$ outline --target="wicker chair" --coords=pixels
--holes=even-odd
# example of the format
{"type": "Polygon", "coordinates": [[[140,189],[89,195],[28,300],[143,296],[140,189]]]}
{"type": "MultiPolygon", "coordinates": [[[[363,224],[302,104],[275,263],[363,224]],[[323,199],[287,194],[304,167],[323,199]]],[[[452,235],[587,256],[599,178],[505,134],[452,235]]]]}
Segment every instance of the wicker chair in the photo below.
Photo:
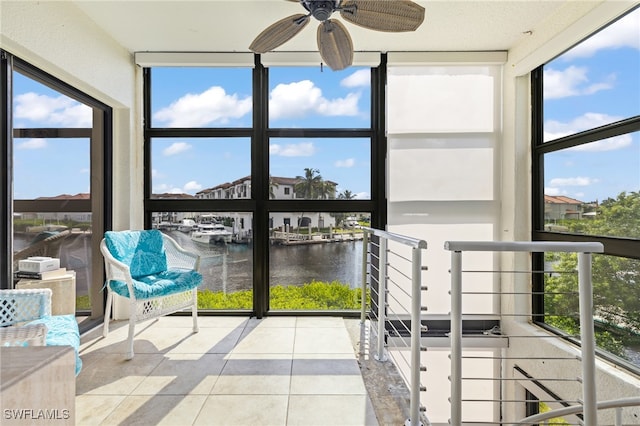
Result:
{"type": "Polygon", "coordinates": [[[185,250],[174,240],[158,230],[141,230],[139,231],[108,231],[101,242],[100,247],[105,263],[107,298],[103,335],[107,337],[109,330],[109,322],[115,294],[121,296],[129,300],[129,326],[126,359],[132,359],[134,355],[133,341],[135,324],[150,319],[170,314],[191,307],[193,322],[193,333],[198,332],[197,315],[197,287],[202,281],[202,276],[198,271],[200,259],[199,255],[185,250]]]}
{"type": "Polygon", "coordinates": [[[40,256],[45,256],[59,258],[60,256],[60,250],[63,242],[70,234],[70,230],[63,230],[65,231],[58,232],[44,239],[32,244],[25,248],[13,254],[13,266],[14,270],[17,270],[19,260],[25,259],[29,257],[40,256]]]}
{"type": "Polygon", "coordinates": [[[51,315],[51,301],[52,293],[51,289],[28,289],[0,290],[0,346],[70,346],[74,348],[76,359],[75,372],[77,376],[82,368],[82,362],[79,356],[80,339],[78,325],[74,315],[51,315]]]}

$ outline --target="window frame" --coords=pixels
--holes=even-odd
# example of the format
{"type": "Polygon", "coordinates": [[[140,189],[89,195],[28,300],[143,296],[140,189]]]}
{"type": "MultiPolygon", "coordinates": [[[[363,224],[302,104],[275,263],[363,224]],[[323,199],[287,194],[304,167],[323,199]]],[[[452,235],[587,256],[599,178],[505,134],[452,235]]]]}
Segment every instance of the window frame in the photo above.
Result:
{"type": "MultiPolygon", "coordinates": [[[[91,253],[99,253],[99,244],[105,231],[111,228],[112,218],[112,130],[113,111],[111,107],[24,60],[0,49],[0,95],[1,99],[0,112],[1,127],[6,130],[2,134],[2,151],[0,155],[2,164],[1,191],[6,208],[0,209],[3,220],[0,229],[0,240],[3,244],[2,257],[4,261],[0,263],[1,288],[12,288],[13,228],[13,215],[14,211],[27,212],[91,213],[92,217],[91,253]],[[89,200],[75,200],[39,199],[17,200],[13,198],[13,139],[29,137],[74,138],[87,138],[90,144],[91,186],[89,200]],[[17,72],[93,109],[93,125],[89,128],[13,128],[12,116],[13,104],[13,75],[17,72]]],[[[106,296],[99,288],[90,295],[92,308],[90,312],[77,312],[90,317],[90,321],[83,321],[81,331],[89,329],[102,321],[106,296]]],[[[91,256],[91,281],[102,282],[104,278],[104,266],[100,256],[91,256]]]]}
{"type": "MultiPolygon", "coordinates": [[[[640,131],[640,115],[629,117],[616,122],[544,142],[544,80],[543,78],[546,63],[531,71],[531,112],[531,203],[532,207],[531,224],[531,237],[533,241],[588,242],[601,242],[604,247],[603,255],[640,259],[640,239],[553,231],[544,229],[545,216],[544,187],[544,176],[545,172],[544,157],[547,154],[607,139],[616,136],[640,131]]],[[[562,335],[560,331],[545,322],[544,285],[544,274],[533,274],[532,301],[532,322],[554,333],[562,335]]],[[[616,364],[638,373],[640,368],[598,348],[597,353],[602,357],[616,364]]],[[[532,271],[544,271],[544,253],[532,253],[532,271]]],[[[579,341],[566,336],[567,340],[579,345],[579,341]]],[[[581,44],[597,33],[593,33],[580,42],[581,44]]]]}
{"type": "MultiPolygon", "coordinates": [[[[270,128],[268,111],[269,95],[269,68],[262,65],[260,55],[255,53],[252,77],[253,125],[249,128],[152,128],[151,89],[152,67],[143,67],[144,165],[144,227],[151,227],[152,212],[172,211],[179,212],[247,212],[253,215],[253,315],[260,319],[269,312],[269,217],[272,212],[289,213],[304,211],[333,213],[346,213],[355,211],[370,212],[372,227],[384,228],[386,223],[386,184],[385,167],[386,153],[385,114],[386,54],[382,55],[380,66],[371,68],[371,83],[370,128],[360,129],[332,128],[270,128]],[[370,163],[371,167],[370,185],[371,197],[367,200],[339,200],[269,199],[269,141],[273,138],[303,138],[307,137],[322,138],[357,137],[371,139],[370,163]],[[151,177],[151,156],[150,139],[163,137],[251,137],[251,198],[242,199],[166,199],[152,198],[151,177]]],[[[359,314],[345,311],[344,316],[359,314]]],[[[329,311],[326,315],[335,315],[336,311],[329,311]]]]}

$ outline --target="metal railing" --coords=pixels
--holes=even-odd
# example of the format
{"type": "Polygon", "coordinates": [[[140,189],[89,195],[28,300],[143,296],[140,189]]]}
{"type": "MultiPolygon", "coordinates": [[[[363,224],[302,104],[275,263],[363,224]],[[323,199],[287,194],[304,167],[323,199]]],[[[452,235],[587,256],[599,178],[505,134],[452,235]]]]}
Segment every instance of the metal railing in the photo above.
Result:
{"type": "MultiPolygon", "coordinates": [[[[424,301],[427,288],[422,282],[424,267],[421,251],[427,248],[426,241],[375,229],[363,228],[363,233],[361,322],[370,321],[371,347],[377,360],[393,362],[409,390],[409,415],[405,425],[431,424],[420,399],[429,395],[421,381],[421,373],[426,371],[425,360],[430,360],[426,347],[445,339],[450,349],[450,413],[449,424],[459,426],[465,424],[510,424],[517,425],[548,424],[549,420],[564,416],[573,418],[580,425],[594,426],[598,424],[598,410],[615,410],[615,426],[621,426],[623,407],[640,406],[640,397],[598,402],[596,397],[595,336],[593,317],[593,293],[591,272],[592,254],[604,252],[601,243],[458,241],[447,241],[444,248],[451,252],[451,310],[449,315],[450,331],[442,338],[440,327],[429,331],[426,325],[441,319],[439,314],[428,316],[424,301]],[[567,336],[580,338],[580,345],[566,354],[528,352],[528,343],[519,349],[522,353],[504,353],[510,341],[532,341],[536,339],[566,339],[567,335],[557,335],[539,330],[530,335],[526,329],[521,333],[502,333],[500,324],[478,334],[473,321],[491,325],[509,317],[531,317],[526,311],[502,312],[502,302],[487,308],[492,314],[463,313],[462,295],[529,295],[538,294],[529,289],[505,291],[501,279],[495,279],[493,290],[484,291],[476,287],[463,291],[463,273],[481,273],[498,274],[577,274],[577,293],[580,336],[567,336]],[[497,267],[496,256],[492,257],[494,264],[485,270],[463,270],[463,252],[477,252],[576,253],[578,267],[569,271],[533,271],[530,266],[513,271],[497,267]],[[504,384],[517,383],[528,390],[531,386],[540,388],[530,392],[549,391],[543,384],[547,382],[564,390],[569,381],[574,389],[574,400],[564,400],[551,392],[544,398],[520,398],[510,393],[504,394],[504,384]],[[462,377],[462,359],[494,359],[500,366],[492,376],[462,377]],[[470,402],[490,402],[501,408],[494,420],[462,419],[462,405],[470,402]],[[547,370],[538,370],[539,377],[532,377],[520,368],[520,362],[533,360],[542,364],[547,361],[570,364],[568,377],[559,377],[547,370]],[[508,422],[502,416],[505,405],[513,403],[520,407],[537,402],[565,406],[527,417],[510,413],[508,422]],[[467,390],[463,391],[463,382],[473,386],[479,380],[488,380],[498,384],[499,394],[474,400],[467,390]],[[494,354],[463,353],[463,346],[489,351],[494,354]],[[513,364],[514,374],[508,377],[504,368],[513,364]],[[466,325],[463,345],[463,318],[466,325]]],[[[515,319],[514,324],[527,324],[526,320],[515,319]]],[[[468,307],[477,307],[477,302],[468,307]]]]}
{"type": "MultiPolygon", "coordinates": [[[[462,386],[463,381],[462,372],[462,320],[463,316],[462,307],[463,286],[462,279],[462,252],[563,252],[578,253],[578,271],[581,342],[581,360],[582,376],[578,381],[582,384],[582,403],[579,410],[583,415],[584,424],[588,426],[597,426],[597,407],[595,377],[595,343],[593,317],[593,299],[591,273],[591,253],[603,253],[602,243],[542,242],[504,242],[482,241],[447,241],[444,249],[451,251],[451,330],[450,334],[451,348],[451,396],[451,414],[450,423],[454,425],[462,425],[462,386]]],[[[503,376],[492,380],[509,380],[503,376]]]]}
{"type": "MultiPolygon", "coordinates": [[[[379,361],[387,361],[386,340],[391,332],[402,339],[410,338],[405,344],[410,351],[410,358],[394,359],[394,364],[405,363],[410,369],[409,377],[403,377],[409,388],[410,396],[409,418],[404,424],[414,426],[421,426],[421,414],[424,410],[420,403],[420,393],[424,388],[420,382],[420,374],[424,369],[420,362],[420,353],[423,349],[420,342],[423,328],[421,315],[424,309],[422,305],[422,292],[427,289],[422,284],[422,271],[426,269],[422,264],[422,250],[427,249],[427,242],[421,240],[371,228],[361,227],[364,232],[363,245],[362,303],[361,320],[364,324],[368,313],[372,323],[377,323],[377,341],[375,358],[379,361]],[[390,285],[410,299],[410,307],[408,311],[402,307],[402,303],[388,303],[393,296],[389,290],[390,285]],[[400,252],[389,248],[389,242],[393,242],[411,250],[411,254],[407,256],[400,252]],[[366,301],[367,289],[370,290],[371,309],[367,311],[366,301]],[[404,264],[405,269],[390,266],[389,256],[393,256],[395,265],[404,264]],[[390,278],[389,268],[393,268],[397,279],[390,278]],[[395,310],[393,306],[399,306],[399,311],[395,310]],[[407,327],[407,320],[410,320],[410,327],[407,327]],[[403,271],[410,270],[408,274],[403,271]]],[[[428,425],[426,416],[422,415],[428,425]]]]}
{"type": "MultiPolygon", "coordinates": [[[[558,417],[572,415],[582,413],[584,406],[581,404],[556,409],[546,412],[527,417],[516,423],[514,423],[514,426],[533,426],[539,424],[545,424],[549,420],[558,417]]],[[[614,426],[622,426],[622,411],[624,407],[633,407],[640,406],[640,397],[630,397],[598,402],[596,405],[597,410],[615,409],[615,421],[614,426]]]]}

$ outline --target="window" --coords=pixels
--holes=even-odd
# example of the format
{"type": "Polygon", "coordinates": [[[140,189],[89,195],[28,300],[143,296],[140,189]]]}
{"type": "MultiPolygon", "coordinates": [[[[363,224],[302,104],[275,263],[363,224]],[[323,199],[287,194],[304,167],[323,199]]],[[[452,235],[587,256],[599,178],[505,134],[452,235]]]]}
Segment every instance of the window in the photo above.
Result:
{"type": "Polygon", "coordinates": [[[371,187],[374,179],[383,182],[384,167],[372,168],[376,136],[372,127],[371,69],[354,67],[341,72],[321,72],[319,67],[279,67],[267,69],[256,64],[255,68],[189,67],[145,68],[145,99],[150,100],[145,106],[146,223],[172,235],[185,246],[201,254],[204,282],[199,294],[199,305],[209,310],[250,310],[261,316],[268,310],[355,310],[351,305],[315,305],[310,294],[328,295],[346,290],[349,303],[359,284],[357,263],[362,258],[354,251],[336,249],[356,246],[357,227],[342,228],[347,217],[365,218],[368,225],[377,210],[371,187]],[[200,230],[204,225],[216,227],[217,236],[200,230]],[[310,292],[295,294],[312,282],[315,287],[310,292]],[[340,244],[322,244],[339,240],[340,244]]]}
{"type": "Polygon", "coordinates": [[[103,298],[102,287],[103,275],[102,258],[93,256],[92,248],[97,246],[108,222],[111,198],[104,184],[106,171],[111,161],[109,154],[111,119],[111,109],[103,104],[48,74],[2,51],[3,66],[10,57],[12,88],[10,126],[12,138],[3,147],[3,156],[11,155],[11,168],[6,169],[13,197],[5,212],[11,219],[8,223],[11,229],[2,245],[11,249],[7,258],[12,259],[2,283],[21,285],[10,278],[21,259],[44,252],[33,253],[34,248],[46,242],[44,255],[60,258],[60,266],[75,274],[74,303],[77,314],[97,318],[103,314],[103,298]]]}
{"type": "MultiPolygon", "coordinates": [[[[640,328],[638,279],[640,275],[640,71],[640,9],[635,9],[535,71],[533,80],[534,106],[533,153],[534,185],[533,239],[576,241],[601,241],[606,252],[593,258],[593,273],[596,341],[603,354],[633,369],[640,369],[640,328]]],[[[547,296],[534,297],[534,314],[537,320],[571,335],[578,332],[576,297],[571,295],[577,291],[577,278],[571,274],[544,274],[536,284],[537,288],[546,290],[547,296]]],[[[573,268],[576,262],[575,255],[561,254],[537,259],[538,264],[557,269],[573,268]]]]}

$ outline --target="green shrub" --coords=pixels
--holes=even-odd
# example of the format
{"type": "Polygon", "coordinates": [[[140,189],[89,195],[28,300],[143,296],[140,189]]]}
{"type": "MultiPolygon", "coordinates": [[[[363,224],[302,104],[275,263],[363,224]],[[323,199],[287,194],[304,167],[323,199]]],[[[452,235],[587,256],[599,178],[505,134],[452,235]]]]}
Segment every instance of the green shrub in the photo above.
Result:
{"type": "MultiPolygon", "coordinates": [[[[349,285],[334,281],[330,283],[314,280],[310,283],[306,283],[301,286],[289,286],[277,285],[270,288],[270,308],[276,310],[355,310],[360,309],[360,288],[351,289],[349,285]]],[[[253,293],[250,289],[226,294],[220,291],[203,290],[198,292],[198,309],[204,309],[219,310],[252,309],[253,303],[253,293]]]]}

